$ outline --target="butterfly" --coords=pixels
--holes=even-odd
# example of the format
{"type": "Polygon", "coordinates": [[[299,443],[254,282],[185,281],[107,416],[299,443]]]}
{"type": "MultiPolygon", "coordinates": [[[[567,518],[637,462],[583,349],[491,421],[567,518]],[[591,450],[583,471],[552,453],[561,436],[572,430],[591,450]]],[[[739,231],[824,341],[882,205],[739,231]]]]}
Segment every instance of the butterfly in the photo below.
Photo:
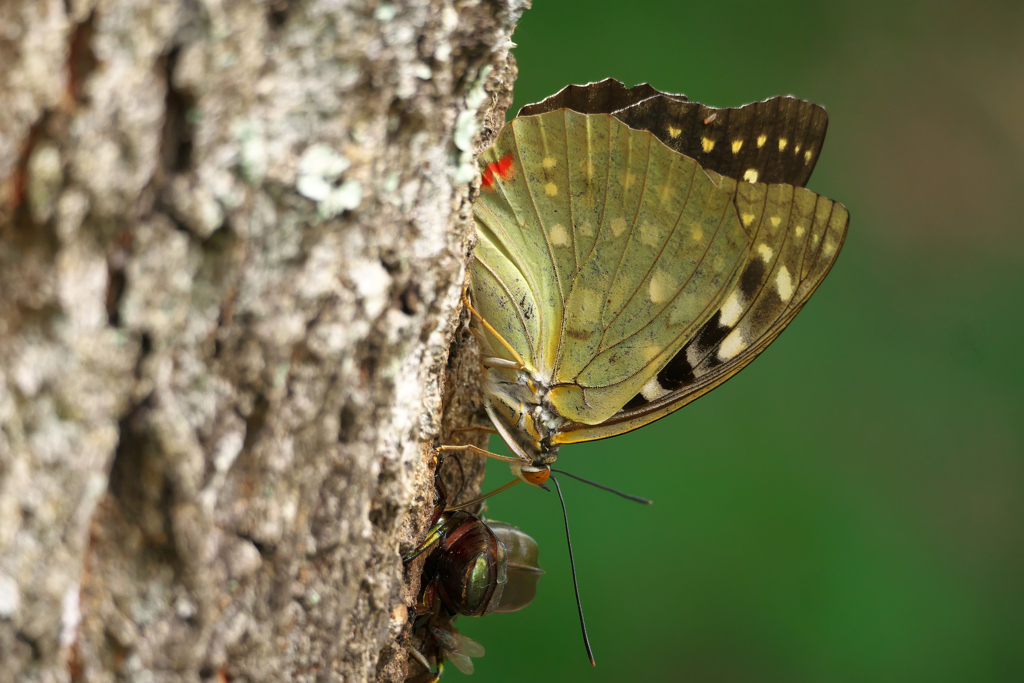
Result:
{"type": "Polygon", "coordinates": [[[543,486],[561,445],[610,437],[642,427],[678,409],[723,383],[759,355],[797,314],[834,264],[845,238],[850,215],[842,205],[804,189],[819,156],[828,123],[823,107],[791,97],[777,97],[735,108],[716,109],[641,84],[632,88],[609,79],[581,86],[571,85],[542,102],[524,107],[483,155],[481,191],[473,209],[478,240],[470,269],[473,328],[483,350],[485,411],[515,457],[503,458],[522,481],[543,486]]]}

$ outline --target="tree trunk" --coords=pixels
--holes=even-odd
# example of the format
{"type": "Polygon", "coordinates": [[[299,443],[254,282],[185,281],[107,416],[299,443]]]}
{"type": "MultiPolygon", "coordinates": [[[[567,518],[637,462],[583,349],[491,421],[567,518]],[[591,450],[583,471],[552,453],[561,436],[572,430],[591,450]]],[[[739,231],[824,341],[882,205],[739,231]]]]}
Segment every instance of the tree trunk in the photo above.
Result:
{"type": "MultiPolygon", "coordinates": [[[[528,0],[358,2],[353,0],[5,0],[0,6],[0,660],[0,681],[186,680],[403,680],[408,611],[418,578],[404,575],[401,557],[420,537],[432,504],[432,449],[442,436],[442,407],[448,398],[447,424],[465,424],[474,411],[471,362],[448,355],[464,336],[458,321],[464,270],[472,245],[471,192],[478,150],[502,123],[515,73],[508,37],[528,0]]],[[[471,489],[477,468],[466,466],[471,489]]]]}

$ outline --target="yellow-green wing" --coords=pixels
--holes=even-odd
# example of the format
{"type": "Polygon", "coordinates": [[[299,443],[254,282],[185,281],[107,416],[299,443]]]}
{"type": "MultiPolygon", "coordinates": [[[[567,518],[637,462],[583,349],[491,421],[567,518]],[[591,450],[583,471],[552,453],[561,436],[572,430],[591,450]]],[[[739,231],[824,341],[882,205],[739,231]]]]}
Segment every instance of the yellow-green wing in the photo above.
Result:
{"type": "Polygon", "coordinates": [[[784,185],[756,185],[722,178],[723,187],[736,187],[736,202],[742,216],[753,214],[758,236],[736,285],[716,312],[667,364],[620,411],[600,425],[568,424],[553,440],[558,443],[569,443],[603,438],[626,432],[654,421],[683,406],[719,385],[752,361],[789,323],[821,282],[834,262],[845,238],[849,215],[844,206],[801,188],[784,185]]]}
{"type": "MultiPolygon", "coordinates": [[[[516,119],[506,126],[485,158],[485,185],[475,209],[479,239],[473,273],[474,296],[481,313],[522,356],[534,377],[553,387],[550,398],[563,418],[594,425],[611,417],[655,375],[720,307],[721,299],[734,286],[756,235],[750,224],[744,225],[732,199],[735,189],[723,188],[721,178],[712,179],[692,160],[669,149],[647,132],[634,130],[608,115],[582,115],[565,109],[516,119]]],[[[498,343],[491,343],[492,350],[500,355],[498,343]]]]}

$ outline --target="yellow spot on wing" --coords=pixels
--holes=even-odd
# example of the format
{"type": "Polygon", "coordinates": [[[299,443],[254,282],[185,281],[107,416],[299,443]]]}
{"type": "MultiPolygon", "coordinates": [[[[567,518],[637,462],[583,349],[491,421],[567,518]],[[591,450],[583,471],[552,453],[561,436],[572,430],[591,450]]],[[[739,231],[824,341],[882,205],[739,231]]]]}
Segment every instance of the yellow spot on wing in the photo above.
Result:
{"type": "Polygon", "coordinates": [[[553,157],[545,157],[542,162],[543,168],[548,169],[554,168],[557,164],[557,159],[553,157]]]}
{"type": "Polygon", "coordinates": [[[741,219],[745,227],[746,225],[748,228],[753,221],[755,217],[755,215],[751,213],[745,213],[741,215],[741,219]]]}
{"type": "Polygon", "coordinates": [[[780,138],[778,142],[779,151],[783,151],[786,147],[789,141],[785,138],[780,138]]]}
{"type": "Polygon", "coordinates": [[[703,237],[703,233],[700,228],[695,226],[691,231],[691,237],[696,241],[700,242],[703,237]]]}
{"type": "Polygon", "coordinates": [[[745,171],[743,178],[744,181],[751,183],[756,183],[758,179],[759,175],[758,170],[752,168],[745,171]]]}
{"type": "Polygon", "coordinates": [[[742,147],[743,143],[743,139],[737,139],[732,142],[731,148],[734,155],[738,153],[742,147]]]}
{"type": "Polygon", "coordinates": [[[635,183],[636,179],[636,175],[628,171],[623,178],[624,187],[628,188],[632,187],[635,183]]]}
{"type": "Polygon", "coordinates": [[[570,242],[568,233],[564,226],[559,223],[551,227],[550,234],[551,243],[557,246],[568,246],[570,242]]]}
{"type": "Polygon", "coordinates": [[[610,226],[614,236],[616,237],[620,236],[627,226],[625,219],[621,217],[611,219],[610,226]]]}
{"type": "Polygon", "coordinates": [[[792,277],[784,264],[779,270],[776,279],[776,286],[780,297],[783,302],[788,302],[791,298],[794,292],[792,277]]]}
{"type": "MultiPolygon", "coordinates": [[[[781,218],[777,216],[772,216],[770,219],[772,226],[776,228],[780,225],[781,222],[781,218]]],[[[799,227],[798,230],[800,230],[799,227]]]]}
{"type": "Polygon", "coordinates": [[[804,154],[805,164],[810,162],[810,161],[812,157],[812,151],[810,150],[806,150],[804,154]]]}
{"type": "Polygon", "coordinates": [[[586,237],[590,237],[594,235],[594,229],[591,223],[587,221],[584,221],[577,226],[577,232],[581,235],[586,237]]]}
{"type": "Polygon", "coordinates": [[[715,145],[715,141],[707,137],[703,137],[701,141],[703,150],[706,153],[711,152],[715,145]]]}
{"type": "Polygon", "coordinates": [[[802,226],[797,226],[795,229],[795,236],[798,238],[802,237],[805,231],[804,227],[802,226]]]}
{"type": "Polygon", "coordinates": [[[760,148],[764,145],[767,139],[767,137],[765,134],[761,134],[757,139],[757,147],[760,148]]]}
{"type": "Polygon", "coordinates": [[[556,184],[552,182],[550,182],[545,185],[545,191],[548,196],[555,196],[558,192],[558,188],[556,184]]]}
{"type": "Polygon", "coordinates": [[[663,185],[658,188],[659,197],[662,202],[666,202],[672,195],[673,189],[670,185],[663,185]]]}
{"type": "Polygon", "coordinates": [[[766,244],[759,245],[757,250],[759,255],[765,263],[768,263],[771,259],[773,255],[773,250],[766,244]]]}
{"type": "Polygon", "coordinates": [[[647,246],[653,247],[658,245],[660,241],[660,237],[658,227],[649,221],[645,220],[641,225],[639,229],[640,237],[642,243],[647,246]]]}
{"type": "Polygon", "coordinates": [[[599,293],[593,290],[583,289],[580,293],[580,309],[581,317],[595,319],[600,315],[602,301],[599,293]]]}
{"type": "Polygon", "coordinates": [[[796,144],[794,148],[793,153],[795,154],[799,153],[801,146],[800,144],[796,144]]]}
{"type": "Polygon", "coordinates": [[[681,129],[670,125],[667,128],[668,135],[672,138],[678,137],[682,133],[681,129]]]}
{"type": "Polygon", "coordinates": [[[652,276],[648,288],[651,301],[655,304],[661,304],[670,300],[675,292],[676,286],[675,280],[670,273],[660,270],[656,270],[652,276]]]}

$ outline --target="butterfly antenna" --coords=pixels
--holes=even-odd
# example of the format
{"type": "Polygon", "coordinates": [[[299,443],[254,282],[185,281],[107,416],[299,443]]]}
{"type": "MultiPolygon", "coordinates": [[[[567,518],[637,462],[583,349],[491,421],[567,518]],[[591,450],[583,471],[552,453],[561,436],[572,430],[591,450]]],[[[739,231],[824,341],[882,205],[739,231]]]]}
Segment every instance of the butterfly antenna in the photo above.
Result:
{"type": "Polygon", "coordinates": [[[580,595],[574,562],[566,510],[564,499],[561,492],[560,487],[555,477],[549,478],[554,484],[560,500],[563,511],[563,517],[565,521],[567,543],[574,586],[582,633],[588,657],[592,666],[596,666],[586,627],[580,599],[580,595]]]}
{"type": "Polygon", "coordinates": [[[552,467],[552,472],[563,474],[577,480],[615,494],[627,499],[646,505],[653,504],[651,500],[622,492],[610,487],[603,485],[597,483],[572,474],[565,471],[554,469],[552,467]]]}

